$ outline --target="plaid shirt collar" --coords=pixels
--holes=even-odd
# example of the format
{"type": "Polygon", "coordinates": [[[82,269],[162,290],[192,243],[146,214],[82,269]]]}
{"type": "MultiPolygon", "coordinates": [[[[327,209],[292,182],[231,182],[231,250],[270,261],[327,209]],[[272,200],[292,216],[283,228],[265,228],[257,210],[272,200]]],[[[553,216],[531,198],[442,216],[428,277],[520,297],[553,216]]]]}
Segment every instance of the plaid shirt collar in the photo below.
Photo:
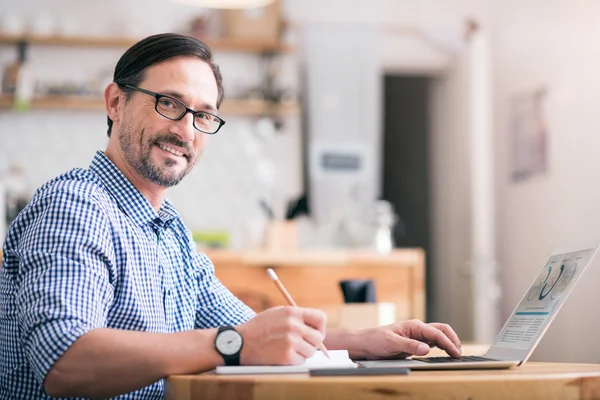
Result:
{"type": "Polygon", "coordinates": [[[138,226],[142,226],[151,223],[163,228],[167,228],[179,215],[171,202],[167,199],[164,200],[158,212],[155,211],[148,201],[138,190],[108,158],[102,151],[97,151],[90,165],[89,170],[99,176],[104,183],[107,189],[113,196],[120,209],[132,219],[138,226]]]}

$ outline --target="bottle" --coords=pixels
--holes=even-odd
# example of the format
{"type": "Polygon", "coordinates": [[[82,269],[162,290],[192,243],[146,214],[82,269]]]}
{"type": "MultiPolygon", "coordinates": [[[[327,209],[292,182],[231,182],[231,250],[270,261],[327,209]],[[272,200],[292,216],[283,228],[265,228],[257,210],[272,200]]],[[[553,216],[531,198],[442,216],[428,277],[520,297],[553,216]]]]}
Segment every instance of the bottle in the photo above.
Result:
{"type": "Polygon", "coordinates": [[[25,62],[26,48],[26,44],[21,42],[18,46],[18,59],[13,63],[7,67],[4,73],[2,83],[2,90],[3,94],[14,95],[16,91],[20,72],[22,66],[25,62]]]}
{"type": "Polygon", "coordinates": [[[6,190],[1,175],[0,178],[0,252],[2,248],[2,243],[4,242],[6,235],[7,231],[6,204],[6,195],[5,197],[6,190]]]}
{"type": "Polygon", "coordinates": [[[27,204],[29,200],[29,196],[26,182],[24,169],[18,165],[14,165],[10,167],[6,180],[4,196],[5,206],[5,227],[7,229],[20,212],[27,204]]]}
{"type": "Polygon", "coordinates": [[[32,78],[30,64],[25,61],[21,65],[19,71],[15,90],[13,106],[16,110],[24,111],[29,110],[34,93],[34,82],[32,78]]]}
{"type": "Polygon", "coordinates": [[[374,239],[374,246],[377,252],[381,254],[389,254],[395,246],[395,243],[393,235],[393,228],[397,219],[394,213],[392,205],[389,201],[382,200],[377,201],[375,206],[377,226],[374,239]]]}

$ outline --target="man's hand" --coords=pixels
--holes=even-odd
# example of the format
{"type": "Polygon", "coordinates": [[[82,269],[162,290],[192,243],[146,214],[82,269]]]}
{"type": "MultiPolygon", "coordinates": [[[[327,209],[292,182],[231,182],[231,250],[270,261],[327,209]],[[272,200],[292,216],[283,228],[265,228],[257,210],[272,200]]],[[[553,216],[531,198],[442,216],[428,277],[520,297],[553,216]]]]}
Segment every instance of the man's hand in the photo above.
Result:
{"type": "Polygon", "coordinates": [[[426,324],[419,320],[409,320],[411,321],[398,322],[390,325],[359,331],[357,339],[358,347],[352,357],[369,359],[400,358],[412,355],[422,356],[427,354],[434,345],[446,351],[451,356],[457,358],[461,356],[461,344],[459,338],[449,325],[441,323],[434,323],[426,324]]]}
{"type": "Polygon", "coordinates": [[[302,364],[306,358],[312,356],[323,341],[325,336],[326,316],[321,310],[287,306],[271,308],[261,313],[251,320],[241,325],[236,328],[242,336],[244,342],[240,360],[241,364],[264,365],[268,364],[279,365],[295,365],[302,364]]]}

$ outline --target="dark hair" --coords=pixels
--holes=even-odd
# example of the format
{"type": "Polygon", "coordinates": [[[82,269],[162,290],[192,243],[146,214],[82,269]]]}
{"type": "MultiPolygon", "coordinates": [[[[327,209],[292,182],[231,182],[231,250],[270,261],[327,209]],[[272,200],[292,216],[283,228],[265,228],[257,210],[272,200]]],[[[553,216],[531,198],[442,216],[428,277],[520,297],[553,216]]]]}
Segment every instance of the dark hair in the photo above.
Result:
{"type": "MultiPolygon", "coordinates": [[[[147,68],[159,63],[178,56],[190,56],[197,57],[206,62],[212,69],[218,88],[217,108],[219,108],[224,96],[221,73],[218,66],[213,62],[211,49],[204,43],[193,37],[172,33],[165,33],[150,36],[136,43],[125,52],[119,60],[115,68],[113,80],[116,83],[136,86],[144,79],[147,68]]],[[[113,122],[107,115],[108,130],[107,134],[110,138],[113,122]]],[[[131,90],[120,86],[126,94],[126,100],[131,96],[131,90]]]]}

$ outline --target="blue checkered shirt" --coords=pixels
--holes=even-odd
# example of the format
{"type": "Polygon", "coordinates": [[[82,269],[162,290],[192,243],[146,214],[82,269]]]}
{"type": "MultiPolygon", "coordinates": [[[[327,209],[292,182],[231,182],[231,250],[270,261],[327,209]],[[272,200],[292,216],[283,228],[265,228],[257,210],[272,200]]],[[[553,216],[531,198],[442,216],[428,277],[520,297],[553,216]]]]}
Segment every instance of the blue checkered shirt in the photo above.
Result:
{"type": "MultiPolygon", "coordinates": [[[[42,385],[45,377],[59,357],[82,335],[95,328],[109,328],[162,333],[240,324],[256,315],[225,288],[215,276],[213,264],[205,255],[197,252],[189,231],[170,202],[166,199],[157,213],[151,205],[102,152],[97,152],[88,170],[74,169],[50,181],[38,189],[30,203],[11,225],[3,249],[3,259],[0,271],[0,399],[48,399],[42,385]]],[[[123,399],[163,399],[165,382],[161,380],[149,386],[116,398],[123,399]]]]}

